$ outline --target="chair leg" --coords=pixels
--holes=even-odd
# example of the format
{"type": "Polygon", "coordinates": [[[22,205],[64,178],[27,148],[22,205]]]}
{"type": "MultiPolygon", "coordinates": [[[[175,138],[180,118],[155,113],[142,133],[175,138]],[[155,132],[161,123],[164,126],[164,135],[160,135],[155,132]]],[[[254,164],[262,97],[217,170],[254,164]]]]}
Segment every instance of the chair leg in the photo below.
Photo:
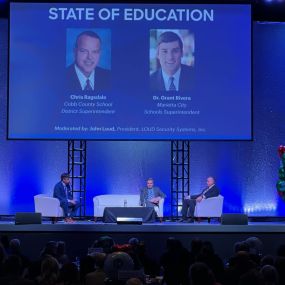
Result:
{"type": "Polygon", "coordinates": [[[207,218],[208,222],[209,224],[211,220],[211,218],[210,217],[207,218]]]}
{"type": "Polygon", "coordinates": [[[97,217],[94,217],[94,221],[96,224],[97,221],[97,217]]]}
{"type": "Polygon", "coordinates": [[[161,223],[163,222],[163,217],[159,217],[160,224],[161,223]]]}
{"type": "Polygon", "coordinates": [[[53,217],[51,218],[52,224],[58,223],[57,222],[57,217],[53,217]]]}

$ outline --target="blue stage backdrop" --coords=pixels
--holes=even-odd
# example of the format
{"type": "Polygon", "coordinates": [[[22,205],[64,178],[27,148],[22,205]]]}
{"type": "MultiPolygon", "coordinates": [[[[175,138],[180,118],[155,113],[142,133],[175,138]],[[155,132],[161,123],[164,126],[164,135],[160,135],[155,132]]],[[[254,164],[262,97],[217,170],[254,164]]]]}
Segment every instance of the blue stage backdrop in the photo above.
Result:
{"type": "MultiPolygon", "coordinates": [[[[284,40],[285,24],[254,24],[254,74],[253,78],[254,88],[253,112],[254,118],[254,142],[192,142],[191,147],[191,185],[192,193],[198,192],[204,186],[206,175],[214,175],[225,198],[224,212],[245,212],[252,216],[285,216],[285,203],[278,197],[275,186],[278,176],[279,160],[277,154],[278,145],[285,142],[285,130],[284,126],[285,104],[284,84],[285,72],[284,40]]],[[[67,143],[52,141],[6,141],[6,134],[7,83],[8,29],[7,20],[0,20],[0,151],[1,155],[0,164],[1,197],[0,202],[0,214],[13,214],[18,211],[34,211],[33,196],[38,193],[52,193],[53,186],[58,180],[59,174],[66,170],[67,158],[67,143]]],[[[93,196],[106,193],[137,193],[147,177],[154,177],[156,182],[167,194],[165,215],[170,215],[170,143],[166,142],[88,142],[87,215],[93,215],[93,196]]]]}

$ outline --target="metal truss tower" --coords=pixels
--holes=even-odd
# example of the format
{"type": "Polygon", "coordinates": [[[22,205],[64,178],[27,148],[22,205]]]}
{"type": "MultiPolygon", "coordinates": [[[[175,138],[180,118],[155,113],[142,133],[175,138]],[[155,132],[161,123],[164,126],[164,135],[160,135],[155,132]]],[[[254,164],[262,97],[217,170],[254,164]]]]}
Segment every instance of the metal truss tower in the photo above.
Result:
{"type": "Polygon", "coordinates": [[[190,191],[190,141],[186,140],[176,140],[171,142],[171,217],[174,219],[180,216],[180,212],[182,205],[183,200],[185,195],[189,195],[190,191]]]}
{"type": "Polygon", "coordinates": [[[72,185],[72,190],[73,196],[76,200],[80,201],[81,205],[79,213],[80,218],[86,217],[86,156],[87,144],[85,140],[81,140],[77,141],[73,140],[68,140],[68,173],[69,173],[72,185]]]}

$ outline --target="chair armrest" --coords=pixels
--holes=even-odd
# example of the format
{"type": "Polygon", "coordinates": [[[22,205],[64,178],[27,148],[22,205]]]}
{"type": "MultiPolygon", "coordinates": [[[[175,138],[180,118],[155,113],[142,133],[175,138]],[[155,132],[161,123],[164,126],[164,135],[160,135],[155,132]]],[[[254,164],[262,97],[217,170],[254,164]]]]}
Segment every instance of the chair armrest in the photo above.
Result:
{"type": "Polygon", "coordinates": [[[220,217],[222,213],[223,205],[223,203],[224,197],[220,195],[219,196],[206,199],[202,200],[201,202],[196,204],[194,215],[197,217],[220,217]]]}
{"type": "Polygon", "coordinates": [[[35,212],[43,213],[42,214],[42,216],[58,216],[58,212],[60,205],[60,203],[58,199],[56,198],[44,196],[36,196],[34,197],[35,207],[35,212]]]}

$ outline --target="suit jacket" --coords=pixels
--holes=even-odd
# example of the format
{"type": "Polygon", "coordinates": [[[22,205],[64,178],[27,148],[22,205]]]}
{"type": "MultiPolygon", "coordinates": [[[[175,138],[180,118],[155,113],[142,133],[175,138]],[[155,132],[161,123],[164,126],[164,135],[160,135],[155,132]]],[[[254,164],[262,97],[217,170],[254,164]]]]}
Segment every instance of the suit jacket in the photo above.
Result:
{"type": "MultiPolygon", "coordinates": [[[[140,190],[140,205],[143,206],[146,202],[148,198],[148,194],[147,193],[148,189],[149,188],[145,187],[140,190]]],[[[165,198],[166,196],[160,189],[159,187],[153,187],[154,197],[158,197],[165,198]]]]}
{"type": "MultiPolygon", "coordinates": [[[[181,65],[181,71],[179,81],[179,92],[191,91],[194,80],[193,79],[193,72],[192,68],[186,65],[182,64],[181,65]]],[[[150,87],[152,90],[159,91],[167,91],[165,87],[161,67],[160,69],[153,73],[150,77],[150,87]]]]}
{"type": "MultiPolygon", "coordinates": [[[[220,193],[220,191],[216,185],[215,185],[207,191],[204,195],[207,200],[208,197],[209,198],[218,196],[220,193]]],[[[203,193],[207,188],[203,190],[198,196],[199,196],[203,195],[203,193]]]]}
{"type": "Polygon", "coordinates": [[[53,197],[59,199],[61,206],[64,203],[68,203],[68,200],[72,200],[73,198],[70,185],[66,185],[68,191],[68,195],[66,195],[66,191],[65,190],[62,182],[61,181],[57,183],[54,188],[53,197]]]}
{"type": "MultiPolygon", "coordinates": [[[[110,71],[103,68],[97,66],[95,69],[95,75],[94,90],[90,91],[86,91],[89,92],[95,92],[102,91],[110,89],[110,71]]],[[[74,63],[67,68],[67,76],[66,80],[67,88],[68,91],[77,92],[83,92],[82,88],[81,87],[80,82],[78,78],[76,73],[74,63]]]]}

